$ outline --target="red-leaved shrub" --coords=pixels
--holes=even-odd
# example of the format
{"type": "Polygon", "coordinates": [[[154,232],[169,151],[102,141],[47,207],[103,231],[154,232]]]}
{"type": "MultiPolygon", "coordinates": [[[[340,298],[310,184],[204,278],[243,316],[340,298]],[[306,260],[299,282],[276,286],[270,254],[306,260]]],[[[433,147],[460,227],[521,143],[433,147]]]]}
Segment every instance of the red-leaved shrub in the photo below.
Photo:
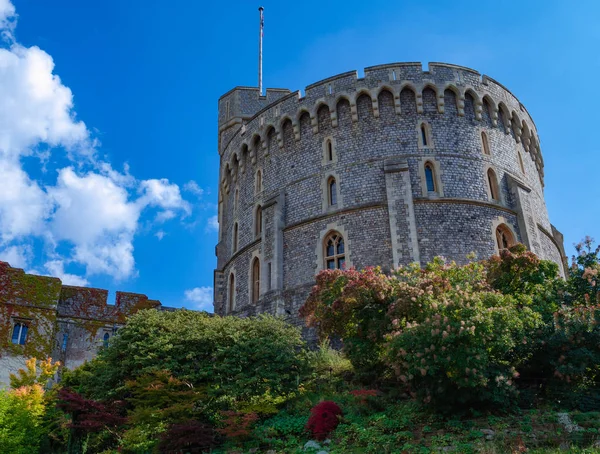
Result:
{"type": "Polygon", "coordinates": [[[350,395],[351,394],[357,398],[359,403],[363,405],[367,403],[367,398],[370,397],[375,397],[379,394],[377,390],[369,389],[360,389],[356,390],[350,391],[350,395]]]}
{"type": "Polygon", "coordinates": [[[225,426],[221,429],[218,429],[218,432],[230,439],[242,440],[250,436],[251,432],[251,426],[260,418],[255,412],[231,411],[222,411],[221,413],[225,418],[223,422],[225,426]]]}
{"type": "Polygon", "coordinates": [[[182,423],[171,425],[166,432],[162,434],[159,445],[160,453],[179,453],[183,452],[190,453],[198,453],[210,451],[211,449],[219,444],[218,436],[213,427],[207,424],[192,420],[189,420],[182,423]]]}
{"type": "Polygon", "coordinates": [[[307,428],[312,434],[313,438],[320,441],[325,440],[328,435],[338,426],[342,412],[341,408],[333,401],[325,401],[321,402],[311,409],[311,413],[307,424],[307,428]]]}

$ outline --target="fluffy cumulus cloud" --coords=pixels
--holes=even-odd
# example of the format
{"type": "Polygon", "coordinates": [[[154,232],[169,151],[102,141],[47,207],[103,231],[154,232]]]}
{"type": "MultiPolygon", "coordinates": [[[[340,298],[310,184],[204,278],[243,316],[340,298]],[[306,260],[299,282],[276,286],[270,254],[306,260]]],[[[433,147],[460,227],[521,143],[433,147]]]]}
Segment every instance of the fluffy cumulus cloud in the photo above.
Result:
{"type": "Polygon", "coordinates": [[[192,289],[185,291],[185,296],[186,300],[194,304],[194,309],[208,311],[212,312],[213,306],[213,287],[197,287],[192,289]]]}
{"type": "MultiPolygon", "coordinates": [[[[29,267],[36,255],[30,245],[33,238],[40,240],[44,246],[37,252],[48,257],[37,257],[44,270],[39,273],[58,276],[66,283],[76,285],[89,284],[86,278],[65,272],[65,267],[73,263],[87,275],[104,274],[119,279],[125,279],[136,275],[133,241],[139,229],[141,215],[148,213],[156,224],[191,215],[191,206],[182,196],[179,186],[164,179],[137,180],[126,165],[122,171],[115,170],[111,163],[98,159],[96,151],[99,146],[83,121],[77,119],[73,103],[73,94],[54,72],[54,62],[51,56],[36,46],[25,47],[15,41],[16,11],[10,0],[0,0],[0,182],[0,260],[6,260],[14,266],[29,267]],[[39,157],[40,169],[53,170],[45,175],[56,175],[56,181],[38,181],[23,166],[23,160],[39,157]],[[73,164],[62,168],[45,169],[49,156],[54,153],[60,153],[73,164]]],[[[185,189],[196,195],[201,195],[202,189],[190,182],[185,189]]],[[[161,229],[157,237],[162,238],[166,233],[161,229]]]]}

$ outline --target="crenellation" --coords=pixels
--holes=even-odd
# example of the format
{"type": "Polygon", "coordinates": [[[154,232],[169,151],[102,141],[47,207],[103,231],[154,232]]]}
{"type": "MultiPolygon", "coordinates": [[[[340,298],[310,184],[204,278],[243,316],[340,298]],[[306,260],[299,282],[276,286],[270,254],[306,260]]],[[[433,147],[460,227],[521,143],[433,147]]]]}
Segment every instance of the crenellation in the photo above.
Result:
{"type": "Polygon", "coordinates": [[[146,295],[126,292],[117,292],[115,304],[108,304],[108,290],[102,289],[63,285],[59,278],[27,274],[22,269],[12,268],[8,263],[0,262],[0,386],[8,384],[10,374],[25,366],[25,361],[32,357],[43,359],[50,357],[61,362],[62,367],[74,368],[95,356],[99,348],[107,342],[126,322],[127,317],[142,309],[154,308],[160,310],[174,310],[162,306],[159,301],[149,299],[146,295]],[[12,332],[17,323],[26,323],[28,330],[24,344],[12,342],[12,332]]]}

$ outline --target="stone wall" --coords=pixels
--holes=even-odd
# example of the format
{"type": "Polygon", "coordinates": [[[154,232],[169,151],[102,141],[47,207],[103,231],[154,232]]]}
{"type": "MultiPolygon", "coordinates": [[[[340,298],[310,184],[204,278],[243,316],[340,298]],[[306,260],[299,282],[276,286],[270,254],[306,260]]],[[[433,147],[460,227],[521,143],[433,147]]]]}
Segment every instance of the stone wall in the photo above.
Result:
{"type": "Polygon", "coordinates": [[[142,309],[155,308],[161,310],[170,310],[161,306],[160,301],[150,300],[146,295],[121,292],[117,292],[115,305],[107,304],[108,290],[69,286],[63,286],[60,279],[56,278],[26,274],[23,270],[10,267],[8,263],[0,262],[0,387],[8,385],[9,375],[24,367],[27,359],[33,357],[40,359],[50,357],[61,362],[63,366],[72,369],[93,358],[101,346],[106,342],[125,324],[127,317],[142,309]],[[27,336],[23,345],[12,343],[13,328],[19,323],[24,323],[28,328],[27,336]]]}
{"type": "Polygon", "coordinates": [[[400,63],[367,68],[362,80],[352,71],[307,86],[304,94],[274,91],[271,102],[248,88],[234,89],[221,98],[219,122],[221,155],[219,205],[220,230],[215,275],[215,312],[248,315],[263,312],[281,314],[298,324],[297,310],[314,284],[314,276],[324,267],[323,242],[328,232],[340,232],[346,244],[346,265],[359,268],[376,265],[386,269],[414,262],[424,264],[438,254],[463,263],[471,251],[481,258],[497,253],[496,228],[502,225],[539,256],[563,264],[562,238],[549,221],[543,194],[543,163],[536,126],[525,108],[511,92],[497,82],[470,69],[448,64],[432,63],[425,72],[419,63],[400,63]],[[251,263],[257,257],[261,261],[260,300],[251,305],[251,263]],[[493,198],[487,174],[490,169],[496,174],[498,192],[493,198]],[[435,191],[428,190],[425,167],[434,169],[435,191]],[[329,203],[329,181],[336,181],[336,204],[329,203]],[[255,219],[258,205],[262,208],[262,231],[257,235],[255,219]],[[232,272],[235,277],[235,291],[228,289],[232,272]],[[231,309],[228,304],[231,295],[236,302],[231,309]],[[237,224],[237,249],[233,243],[237,224]],[[257,189],[257,174],[263,179],[257,189]]]}

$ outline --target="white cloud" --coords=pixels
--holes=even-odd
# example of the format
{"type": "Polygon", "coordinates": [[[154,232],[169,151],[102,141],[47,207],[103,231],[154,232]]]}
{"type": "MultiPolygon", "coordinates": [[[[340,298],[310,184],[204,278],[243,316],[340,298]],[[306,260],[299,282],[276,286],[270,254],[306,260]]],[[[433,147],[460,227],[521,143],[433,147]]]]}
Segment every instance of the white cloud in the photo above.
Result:
{"type": "Polygon", "coordinates": [[[203,196],[204,192],[204,190],[198,185],[196,181],[193,180],[189,180],[184,186],[184,190],[193,194],[199,198],[203,196]]]}
{"type": "Polygon", "coordinates": [[[210,232],[218,232],[219,228],[218,215],[214,215],[208,219],[207,224],[206,230],[210,232]]]}
{"type": "Polygon", "coordinates": [[[89,138],[89,133],[84,123],[75,119],[73,109],[73,98],[71,90],[62,84],[60,78],[53,74],[54,64],[52,57],[37,47],[26,48],[18,44],[14,44],[8,49],[0,49],[0,126],[0,151],[5,157],[22,155],[31,153],[31,149],[41,143],[45,143],[51,146],[63,146],[70,151],[78,151],[88,155],[93,154],[93,148],[89,138]]]}
{"type": "Polygon", "coordinates": [[[25,245],[23,246],[14,245],[3,249],[5,250],[0,251],[0,260],[9,263],[12,267],[19,268],[28,268],[32,255],[31,247],[25,245]]]}
{"type": "Polygon", "coordinates": [[[158,239],[160,242],[166,235],[166,234],[163,230],[159,230],[159,231],[155,233],[155,235],[158,239]]]}
{"type": "Polygon", "coordinates": [[[27,174],[23,171],[18,162],[12,159],[3,159],[0,154],[0,179],[2,186],[0,193],[0,243],[7,242],[17,238],[32,234],[40,234],[43,230],[44,221],[50,211],[51,206],[44,192],[35,181],[31,180],[27,174]]]}
{"type": "Polygon", "coordinates": [[[145,203],[163,208],[179,208],[185,211],[189,211],[189,204],[182,199],[179,187],[175,184],[170,184],[167,179],[152,179],[140,181],[139,190],[143,195],[139,200],[145,203]]]}
{"type": "Polygon", "coordinates": [[[81,286],[88,286],[89,282],[85,279],[76,275],[67,273],[64,270],[64,262],[60,260],[54,260],[45,263],[44,267],[48,272],[50,276],[57,277],[61,280],[64,285],[81,286]]]}
{"type": "Polygon", "coordinates": [[[198,310],[211,311],[212,313],[213,305],[213,287],[197,287],[190,290],[187,290],[184,292],[186,300],[194,303],[194,308],[198,310]]]}
{"type": "Polygon", "coordinates": [[[38,258],[48,272],[64,277],[65,282],[81,285],[88,280],[65,272],[64,263],[77,263],[85,268],[87,276],[104,273],[120,280],[136,275],[133,240],[139,229],[141,216],[148,212],[154,213],[155,221],[163,223],[171,219],[191,215],[191,206],[181,195],[179,186],[164,179],[138,180],[130,174],[128,164],[124,165],[122,172],[113,169],[111,164],[98,159],[96,149],[99,145],[83,122],[76,118],[71,91],[54,72],[54,62],[51,56],[36,46],[25,47],[14,41],[16,18],[15,8],[9,0],[0,0],[0,32],[5,39],[5,48],[0,41],[0,182],[0,256],[11,259],[15,264],[29,265],[32,257],[19,245],[34,237],[44,240],[44,250],[34,251],[43,256],[38,258]],[[52,169],[57,173],[48,172],[43,183],[25,170],[22,159],[31,155],[39,160],[42,173],[52,169]],[[47,168],[58,160],[52,158],[57,151],[64,153],[73,164],[63,168],[47,168]],[[56,182],[48,181],[57,174],[56,182]]]}
{"type": "Polygon", "coordinates": [[[135,231],[140,213],[140,205],[128,201],[128,192],[116,184],[108,177],[92,173],[82,176],[77,175],[73,168],[68,167],[60,170],[56,186],[48,189],[48,193],[53,200],[57,207],[52,223],[53,233],[57,239],[71,240],[77,243],[88,243],[103,235],[118,235],[124,232],[131,232],[135,231]]]}
{"type": "Polygon", "coordinates": [[[13,32],[16,25],[16,14],[14,5],[8,0],[0,0],[0,35],[6,39],[13,40],[13,32]]]}
{"type": "Polygon", "coordinates": [[[72,167],[60,170],[56,186],[47,190],[56,207],[53,218],[50,222],[50,229],[55,240],[64,240],[74,245],[73,259],[85,265],[88,274],[108,274],[118,279],[125,279],[134,273],[133,237],[137,229],[141,206],[128,200],[128,192],[106,176],[92,173],[82,176],[77,175],[72,167]]]}

